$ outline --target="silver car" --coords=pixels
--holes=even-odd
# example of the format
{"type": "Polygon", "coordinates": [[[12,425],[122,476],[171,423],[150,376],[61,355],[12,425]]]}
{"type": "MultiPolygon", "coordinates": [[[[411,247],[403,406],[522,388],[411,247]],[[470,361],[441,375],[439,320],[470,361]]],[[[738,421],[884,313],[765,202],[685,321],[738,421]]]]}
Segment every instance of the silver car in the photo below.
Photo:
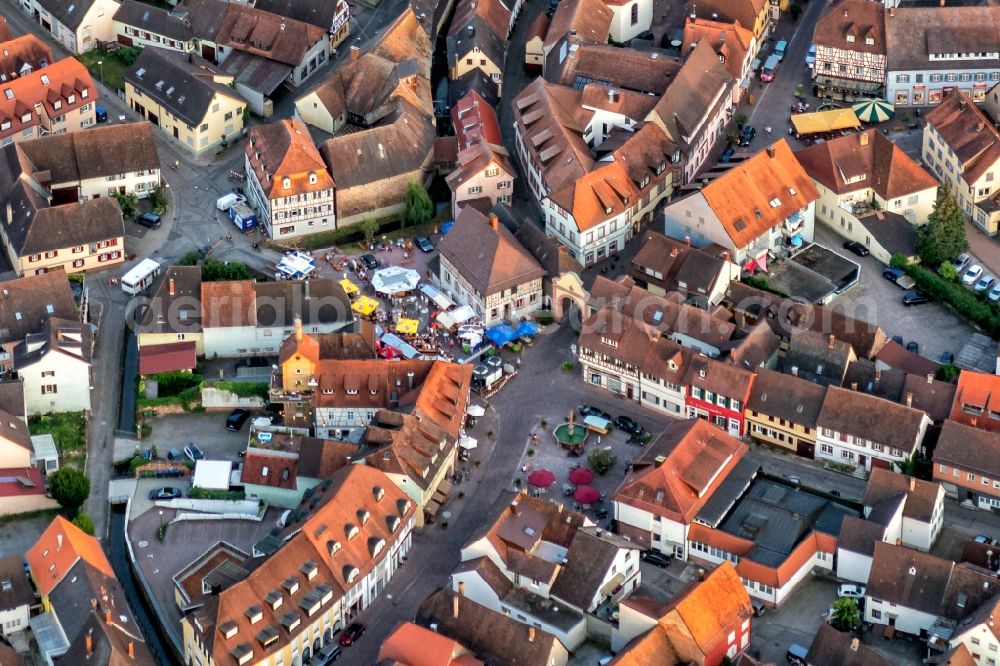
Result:
{"type": "Polygon", "coordinates": [[[963,285],[971,287],[983,274],[983,270],[982,266],[975,264],[968,268],[963,275],[962,280],[963,285]]]}
{"type": "Polygon", "coordinates": [[[974,291],[978,293],[990,290],[996,281],[996,277],[988,273],[984,273],[976,282],[974,286],[974,291]]]}

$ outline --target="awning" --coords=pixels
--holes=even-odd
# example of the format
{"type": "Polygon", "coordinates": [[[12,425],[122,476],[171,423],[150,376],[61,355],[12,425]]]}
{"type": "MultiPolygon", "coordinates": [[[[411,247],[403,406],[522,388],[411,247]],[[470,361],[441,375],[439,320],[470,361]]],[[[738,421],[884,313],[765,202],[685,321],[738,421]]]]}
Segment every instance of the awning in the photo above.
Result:
{"type": "Polygon", "coordinates": [[[469,305],[463,305],[453,310],[439,314],[437,318],[438,322],[447,329],[449,329],[456,325],[464,323],[476,317],[475,311],[469,305]]]}
{"type": "Polygon", "coordinates": [[[410,359],[419,355],[419,352],[411,345],[407,343],[393,333],[387,333],[382,336],[380,340],[383,345],[393,348],[402,354],[405,358],[410,359]]]}
{"type": "Polygon", "coordinates": [[[389,266],[375,272],[371,278],[371,284],[377,293],[387,294],[406,293],[416,289],[420,280],[420,275],[417,271],[397,266],[389,266]]]}
{"type": "Polygon", "coordinates": [[[800,247],[803,243],[803,241],[800,234],[795,234],[790,238],[790,242],[793,247],[800,247]]]}
{"type": "Polygon", "coordinates": [[[443,493],[438,489],[433,495],[431,501],[437,502],[439,504],[443,506],[447,501],[449,499],[448,496],[443,493]]]}
{"type": "Polygon", "coordinates": [[[610,428],[610,421],[606,419],[594,415],[590,415],[584,418],[584,425],[597,430],[606,431],[610,428]]]}
{"type": "Polygon", "coordinates": [[[796,133],[802,135],[831,132],[841,130],[859,128],[861,124],[852,107],[846,109],[836,109],[825,111],[791,115],[791,121],[796,133]]]}
{"type": "Polygon", "coordinates": [[[475,417],[482,417],[485,413],[485,408],[479,405],[470,405],[466,411],[467,415],[475,417]]]}
{"type": "Polygon", "coordinates": [[[396,324],[395,329],[397,333],[408,335],[416,335],[418,331],[420,324],[419,320],[414,319],[400,318],[396,324]]]}
{"type": "Polygon", "coordinates": [[[448,478],[444,478],[438,485],[437,492],[439,492],[446,496],[450,496],[452,489],[452,482],[448,478]]]}
{"type": "Polygon", "coordinates": [[[424,507],[424,512],[431,516],[436,516],[441,506],[438,502],[432,499],[433,500],[428,501],[424,507]]]}
{"type": "Polygon", "coordinates": [[[447,310],[455,305],[447,296],[431,285],[427,284],[422,284],[419,288],[421,292],[425,295],[438,307],[443,310],[447,310]]]}
{"type": "Polygon", "coordinates": [[[359,288],[352,281],[348,279],[343,279],[338,282],[344,290],[347,295],[355,294],[359,292],[359,288]]]}
{"type": "Polygon", "coordinates": [[[379,301],[367,296],[362,296],[352,304],[352,310],[366,316],[370,315],[378,309],[379,305],[379,301]]]}
{"type": "Polygon", "coordinates": [[[624,574],[618,573],[613,576],[600,590],[600,596],[603,597],[609,596],[614,589],[621,585],[624,581],[624,574]]]}
{"type": "Polygon", "coordinates": [[[475,438],[468,436],[462,436],[459,442],[459,446],[463,449],[469,450],[477,448],[478,444],[477,440],[475,438]]]}

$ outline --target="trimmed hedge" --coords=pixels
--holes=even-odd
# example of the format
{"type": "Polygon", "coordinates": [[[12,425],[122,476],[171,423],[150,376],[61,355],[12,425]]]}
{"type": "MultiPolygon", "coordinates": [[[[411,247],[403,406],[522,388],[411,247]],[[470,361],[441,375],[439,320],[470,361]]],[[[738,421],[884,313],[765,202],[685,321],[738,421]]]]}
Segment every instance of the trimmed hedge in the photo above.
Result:
{"type": "Polygon", "coordinates": [[[188,490],[188,497],[192,499],[202,499],[225,500],[237,501],[245,499],[245,493],[241,491],[228,491],[212,489],[195,488],[188,490]]]}
{"type": "Polygon", "coordinates": [[[218,381],[207,385],[211,388],[230,392],[242,398],[246,398],[255,397],[267,400],[269,396],[269,382],[240,382],[218,381]]]}
{"type": "Polygon", "coordinates": [[[994,338],[1000,337],[1000,312],[993,306],[960,284],[946,280],[936,273],[920,265],[901,263],[894,257],[892,264],[902,269],[915,281],[917,288],[934,300],[948,304],[962,317],[994,338]]]}

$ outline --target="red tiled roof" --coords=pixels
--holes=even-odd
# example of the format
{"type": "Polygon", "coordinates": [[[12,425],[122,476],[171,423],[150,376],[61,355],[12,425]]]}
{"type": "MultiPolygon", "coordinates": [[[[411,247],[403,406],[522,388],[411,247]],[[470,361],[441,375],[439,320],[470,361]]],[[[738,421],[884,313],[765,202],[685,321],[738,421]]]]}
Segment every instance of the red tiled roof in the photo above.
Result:
{"type": "Polygon", "coordinates": [[[503,145],[496,113],[492,106],[475,91],[470,91],[456,103],[452,110],[453,125],[458,139],[460,150],[466,148],[475,143],[479,136],[483,136],[490,144],[499,146],[503,145]]]}
{"type": "Polygon", "coordinates": [[[256,300],[255,283],[251,280],[240,280],[242,281],[202,282],[201,287],[202,328],[223,327],[238,327],[254,325],[256,317],[256,300]]]}
{"type": "Polygon", "coordinates": [[[34,106],[41,105],[49,117],[61,116],[86,104],[91,104],[97,101],[99,94],[87,69],[76,58],[67,58],[14,80],[0,84],[0,122],[10,122],[10,128],[0,130],[0,139],[10,136],[41,123],[34,106]],[[71,95],[74,99],[73,103],[68,102],[71,95]],[[29,120],[24,123],[24,116],[29,120]],[[55,108],[57,101],[60,106],[55,108]]]}
{"type": "Polygon", "coordinates": [[[958,387],[951,409],[950,419],[962,424],[993,432],[1000,431],[1000,418],[992,418],[991,414],[1000,415],[1000,376],[985,373],[963,370],[958,379],[958,387]],[[969,413],[978,409],[980,414],[969,413]]]}
{"type": "Polygon", "coordinates": [[[79,528],[61,516],[57,516],[41,536],[25,555],[36,587],[42,595],[47,595],[55,588],[78,560],[82,559],[99,570],[108,577],[115,578],[115,574],[97,539],[86,534],[79,528]]]}
{"type": "Polygon", "coordinates": [[[182,341],[174,343],[144,346],[140,349],[139,370],[140,375],[150,375],[165,372],[192,370],[197,366],[196,345],[195,341],[182,341]]]}

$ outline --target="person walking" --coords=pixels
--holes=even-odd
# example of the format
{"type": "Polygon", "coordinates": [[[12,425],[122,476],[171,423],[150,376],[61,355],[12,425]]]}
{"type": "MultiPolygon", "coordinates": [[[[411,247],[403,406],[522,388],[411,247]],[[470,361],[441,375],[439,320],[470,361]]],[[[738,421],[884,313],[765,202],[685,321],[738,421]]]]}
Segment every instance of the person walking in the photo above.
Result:
{"type": "Polygon", "coordinates": [[[765,132],[769,138],[770,138],[772,130],[771,126],[767,125],[769,126],[765,126],[765,132]]]}

